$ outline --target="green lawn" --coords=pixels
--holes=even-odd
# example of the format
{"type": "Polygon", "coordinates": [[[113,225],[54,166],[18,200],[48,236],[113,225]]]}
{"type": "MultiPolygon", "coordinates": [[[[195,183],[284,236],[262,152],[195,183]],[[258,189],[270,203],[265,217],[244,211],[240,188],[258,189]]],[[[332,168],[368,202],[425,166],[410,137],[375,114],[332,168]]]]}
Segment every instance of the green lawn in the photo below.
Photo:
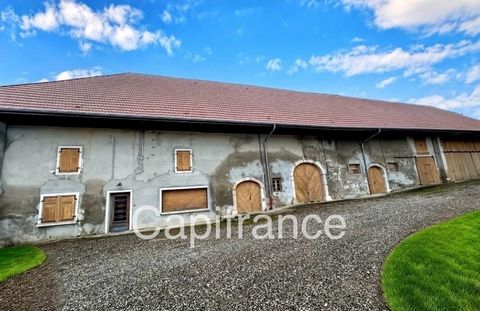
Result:
{"type": "Polygon", "coordinates": [[[396,247],[387,258],[382,275],[382,284],[386,299],[392,311],[407,310],[466,310],[476,311],[480,310],[480,210],[462,216],[445,223],[428,228],[409,237],[396,247]]]}
{"type": "Polygon", "coordinates": [[[26,246],[9,247],[0,249],[0,283],[8,278],[12,277],[39,265],[44,261],[46,257],[43,251],[37,247],[28,245],[26,246]]]}

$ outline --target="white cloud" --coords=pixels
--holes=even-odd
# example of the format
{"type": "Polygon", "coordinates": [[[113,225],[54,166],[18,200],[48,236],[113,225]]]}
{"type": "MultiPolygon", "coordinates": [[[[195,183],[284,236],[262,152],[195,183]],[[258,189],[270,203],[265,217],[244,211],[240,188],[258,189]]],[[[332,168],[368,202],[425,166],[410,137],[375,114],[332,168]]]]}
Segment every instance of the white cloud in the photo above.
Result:
{"type": "Polygon", "coordinates": [[[434,85],[437,84],[442,84],[448,81],[455,75],[456,71],[453,69],[449,69],[442,73],[439,73],[433,70],[429,70],[424,72],[419,75],[420,79],[426,84],[434,85]]]}
{"type": "Polygon", "coordinates": [[[251,15],[260,11],[261,11],[262,8],[260,7],[250,7],[252,8],[248,8],[238,9],[234,11],[235,15],[240,17],[242,16],[246,16],[251,15]]]}
{"type": "Polygon", "coordinates": [[[355,37],[353,38],[352,38],[351,42],[356,43],[364,42],[366,40],[360,37],[355,37]]]}
{"type": "Polygon", "coordinates": [[[59,21],[57,15],[56,8],[52,4],[46,3],[44,12],[40,12],[31,17],[27,16],[22,16],[21,18],[22,22],[21,27],[22,29],[27,30],[35,28],[45,31],[51,31],[57,29],[59,25],[59,21]]]}
{"type": "Polygon", "coordinates": [[[79,43],[79,47],[82,52],[82,53],[87,54],[89,53],[92,47],[92,44],[88,42],[86,42],[80,41],[79,43]]]}
{"type": "Polygon", "coordinates": [[[172,17],[170,13],[166,10],[164,10],[161,16],[162,21],[167,24],[170,24],[172,21],[172,17]]]}
{"type": "Polygon", "coordinates": [[[389,72],[397,70],[405,70],[406,76],[416,73],[428,71],[431,66],[445,60],[462,56],[466,54],[480,51],[480,41],[474,42],[464,40],[454,44],[437,44],[429,47],[419,46],[415,46],[408,50],[401,48],[396,48],[388,50],[381,50],[377,47],[360,45],[355,47],[348,51],[341,51],[331,54],[319,56],[312,56],[309,61],[309,65],[318,71],[342,72],[349,76],[368,73],[378,73],[389,72]]]}
{"type": "Polygon", "coordinates": [[[409,102],[421,105],[431,106],[436,107],[442,109],[460,111],[458,110],[466,111],[470,111],[474,114],[480,117],[480,85],[477,85],[470,94],[466,93],[465,92],[451,98],[446,98],[442,96],[438,95],[432,95],[416,99],[414,98],[409,100],[409,102]]]}
{"type": "Polygon", "coordinates": [[[169,23],[173,22],[177,24],[181,23],[185,23],[187,19],[187,13],[192,10],[200,4],[200,0],[176,0],[171,2],[166,5],[166,9],[163,12],[161,18],[165,23],[169,23]]]}
{"type": "Polygon", "coordinates": [[[303,6],[307,6],[309,8],[316,8],[320,5],[319,0],[300,0],[300,5],[303,6]]]}
{"type": "Polygon", "coordinates": [[[480,32],[478,26],[480,23],[480,1],[476,0],[444,0],[446,1],[435,0],[342,0],[348,9],[355,7],[366,8],[373,11],[374,15],[374,24],[381,29],[402,28],[411,30],[421,28],[427,33],[444,33],[452,31],[458,31],[473,35],[480,32]]]}
{"type": "MultiPolygon", "coordinates": [[[[13,11],[13,15],[20,19],[17,22],[21,28],[23,37],[34,34],[36,30],[49,31],[56,31],[60,33],[67,33],[73,38],[78,39],[80,48],[83,52],[90,50],[92,42],[108,44],[125,51],[133,50],[150,45],[159,45],[165,49],[168,54],[172,54],[174,50],[180,46],[181,41],[173,36],[166,36],[162,30],[149,31],[137,26],[138,22],[143,18],[143,12],[128,5],[111,5],[99,11],[95,11],[86,4],[72,0],[60,0],[57,5],[49,3],[45,4],[45,10],[36,13],[32,15],[24,15],[19,18],[13,11]]],[[[2,20],[4,20],[3,15],[8,13],[9,20],[16,20],[11,16],[12,12],[2,13],[2,20]]]]}
{"type": "Polygon", "coordinates": [[[469,69],[466,74],[466,81],[467,83],[471,83],[475,81],[480,80],[480,64],[477,64],[469,69]]]}
{"type": "Polygon", "coordinates": [[[273,59],[271,59],[267,62],[266,69],[268,71],[281,71],[282,69],[282,63],[281,59],[277,58],[273,59]]]}
{"type": "Polygon", "coordinates": [[[46,78],[43,78],[37,81],[35,82],[37,83],[48,82],[50,81],[46,78]]]}
{"type": "Polygon", "coordinates": [[[376,85],[377,88],[382,88],[382,89],[396,81],[396,77],[390,77],[386,79],[381,81],[378,83],[376,85]]]}
{"type": "MultiPolygon", "coordinates": [[[[64,71],[60,73],[55,76],[55,80],[65,80],[77,78],[89,77],[102,75],[102,73],[100,69],[96,68],[92,69],[77,69],[64,71]]],[[[44,80],[43,78],[41,81],[44,80]]]]}
{"type": "Polygon", "coordinates": [[[296,59],[293,65],[289,67],[288,74],[292,74],[295,73],[301,69],[305,70],[306,69],[308,68],[308,63],[304,60],[300,59],[296,59]]]}

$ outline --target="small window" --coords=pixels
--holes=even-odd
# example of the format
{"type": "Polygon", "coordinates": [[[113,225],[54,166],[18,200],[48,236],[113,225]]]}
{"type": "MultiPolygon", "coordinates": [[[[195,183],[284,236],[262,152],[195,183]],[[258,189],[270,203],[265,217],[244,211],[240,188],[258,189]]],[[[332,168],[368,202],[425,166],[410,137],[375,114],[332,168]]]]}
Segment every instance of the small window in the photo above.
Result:
{"type": "Polygon", "coordinates": [[[59,147],[58,150],[57,164],[56,173],[59,174],[76,174],[80,173],[81,163],[81,147],[59,147]]]}
{"type": "Polygon", "coordinates": [[[41,202],[41,214],[38,222],[39,224],[50,223],[70,222],[74,221],[76,217],[77,195],[73,194],[64,194],[66,195],[43,196],[41,202]]]}
{"type": "Polygon", "coordinates": [[[391,172],[397,172],[399,171],[399,167],[397,162],[389,162],[388,165],[388,171],[391,172]]]}
{"type": "Polygon", "coordinates": [[[175,162],[176,160],[175,172],[180,173],[185,173],[192,172],[192,151],[189,149],[179,149],[175,150],[175,162]]]}
{"type": "Polygon", "coordinates": [[[348,164],[348,172],[351,174],[360,174],[361,172],[360,164],[348,164]]]}
{"type": "Polygon", "coordinates": [[[272,190],[275,192],[281,192],[282,190],[282,179],[280,178],[272,178],[272,190]]]}

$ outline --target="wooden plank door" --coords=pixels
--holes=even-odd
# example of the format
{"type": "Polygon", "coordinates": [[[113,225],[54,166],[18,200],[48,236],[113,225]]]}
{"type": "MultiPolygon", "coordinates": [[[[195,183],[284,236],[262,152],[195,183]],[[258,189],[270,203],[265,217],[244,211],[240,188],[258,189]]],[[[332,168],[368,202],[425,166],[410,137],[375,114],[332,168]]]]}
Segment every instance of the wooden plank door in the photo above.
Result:
{"type": "Polygon", "coordinates": [[[373,166],[368,169],[369,184],[370,194],[384,193],[386,192],[385,185],[384,175],[382,169],[376,166],[373,166]]]}
{"type": "Polygon", "coordinates": [[[294,174],[295,196],[297,203],[303,203],[318,202],[325,201],[325,195],[324,186],[320,169],[313,164],[309,163],[302,163],[295,167],[294,174]]]}
{"type": "Polygon", "coordinates": [[[236,187],[236,198],[237,210],[238,214],[242,214],[254,212],[258,212],[262,211],[261,204],[261,189],[259,184],[253,181],[245,181],[240,183],[236,187]]]}
{"type": "Polygon", "coordinates": [[[433,157],[417,157],[416,162],[419,179],[421,185],[435,184],[440,183],[439,173],[436,166],[433,157]]]}
{"type": "Polygon", "coordinates": [[[112,231],[120,231],[129,229],[129,220],[130,214],[129,216],[130,204],[130,193],[126,192],[124,193],[117,193],[111,194],[111,223],[110,227],[112,231]]]}

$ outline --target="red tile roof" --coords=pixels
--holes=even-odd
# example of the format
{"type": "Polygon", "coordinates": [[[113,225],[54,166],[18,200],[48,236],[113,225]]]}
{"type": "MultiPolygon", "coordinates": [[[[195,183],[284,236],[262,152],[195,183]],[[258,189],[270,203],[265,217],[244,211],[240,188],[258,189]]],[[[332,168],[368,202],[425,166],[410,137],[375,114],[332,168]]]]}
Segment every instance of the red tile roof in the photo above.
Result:
{"type": "Polygon", "coordinates": [[[42,83],[6,86],[0,87],[0,110],[25,110],[37,112],[52,112],[92,114],[110,116],[139,117],[232,122],[323,127],[348,128],[416,129],[425,130],[457,130],[480,131],[480,121],[454,113],[430,107],[330,95],[276,89],[252,86],[127,73],[121,74],[42,83]]]}

